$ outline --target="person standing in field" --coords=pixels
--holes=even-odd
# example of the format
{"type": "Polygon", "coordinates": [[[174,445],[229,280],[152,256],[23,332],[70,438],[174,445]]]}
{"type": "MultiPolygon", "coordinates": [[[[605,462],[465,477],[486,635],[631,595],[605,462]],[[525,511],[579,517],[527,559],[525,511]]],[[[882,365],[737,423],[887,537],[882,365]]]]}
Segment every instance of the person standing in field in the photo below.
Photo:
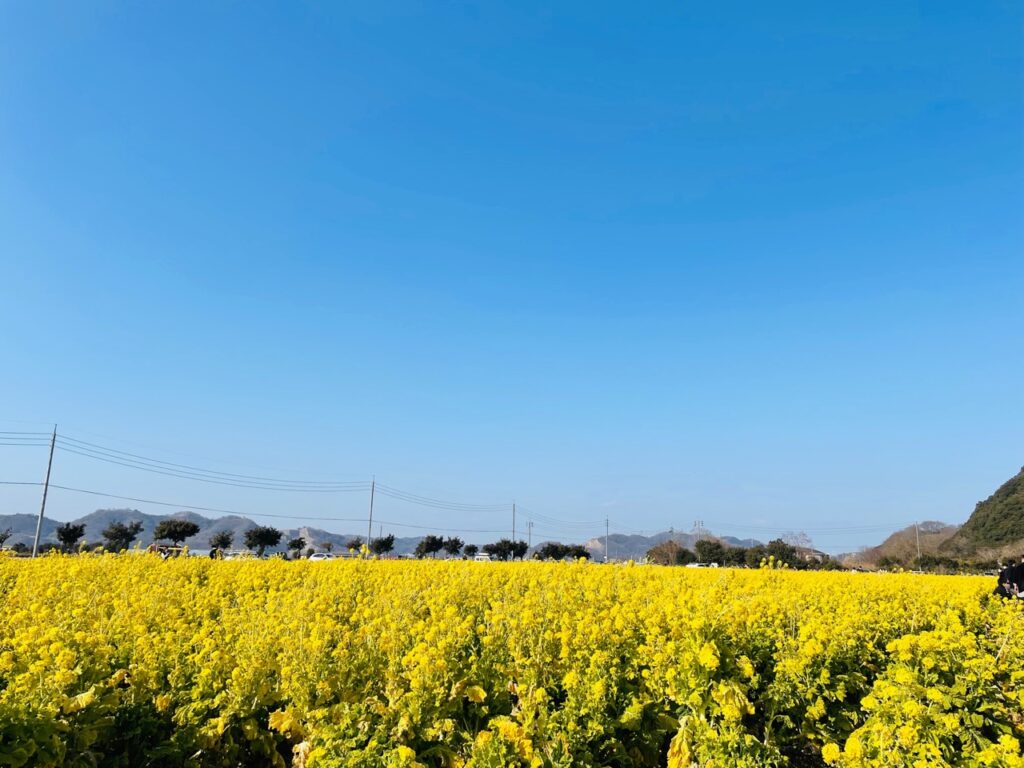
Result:
{"type": "Polygon", "coordinates": [[[1021,596],[1021,587],[1024,582],[1024,555],[1022,555],[1019,563],[1015,564],[1012,561],[1001,570],[998,577],[998,584],[993,593],[1001,597],[1008,598],[1016,598],[1021,596]]]}
{"type": "Polygon", "coordinates": [[[1024,592],[1024,554],[1022,554],[1017,565],[1011,568],[1010,580],[1012,589],[1016,597],[1021,597],[1024,592]]]}

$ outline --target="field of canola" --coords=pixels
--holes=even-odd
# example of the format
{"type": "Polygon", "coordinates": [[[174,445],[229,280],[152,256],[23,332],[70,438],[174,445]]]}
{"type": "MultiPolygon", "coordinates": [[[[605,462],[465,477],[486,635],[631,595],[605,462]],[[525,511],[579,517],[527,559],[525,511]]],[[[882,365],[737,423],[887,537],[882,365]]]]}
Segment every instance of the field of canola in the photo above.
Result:
{"type": "Polygon", "coordinates": [[[0,558],[0,766],[183,766],[432,767],[705,766],[1024,766],[1024,614],[1020,606],[989,599],[990,579],[929,576],[688,569],[617,565],[443,562],[325,562],[161,560],[149,555],[48,556],[35,561],[0,558]]]}

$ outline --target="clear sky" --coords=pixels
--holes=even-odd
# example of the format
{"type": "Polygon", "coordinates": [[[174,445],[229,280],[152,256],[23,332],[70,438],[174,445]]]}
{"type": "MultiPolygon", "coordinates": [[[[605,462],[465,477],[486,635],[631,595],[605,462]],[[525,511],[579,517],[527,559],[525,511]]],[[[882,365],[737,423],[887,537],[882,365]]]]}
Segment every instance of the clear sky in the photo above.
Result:
{"type": "MultiPolygon", "coordinates": [[[[1024,252],[1024,9],[1013,2],[711,3],[47,3],[0,3],[0,430],[32,431],[56,422],[71,437],[170,461],[244,474],[386,482],[417,494],[473,504],[511,503],[561,521],[609,520],[613,531],[687,529],[699,518],[714,532],[770,538],[777,531],[806,529],[826,551],[850,550],[920,518],[958,521],[1024,463],[1024,252]]],[[[57,452],[54,483],[262,514],[365,516],[366,494],[294,494],[196,483],[57,452]]],[[[510,513],[440,511],[383,498],[376,514],[391,521],[461,529],[509,527],[510,513]]],[[[0,446],[0,480],[40,481],[45,469],[44,449],[0,446]]],[[[48,509],[61,520],[122,503],[57,490],[48,509]]],[[[0,512],[37,512],[38,488],[0,487],[0,512]]]]}

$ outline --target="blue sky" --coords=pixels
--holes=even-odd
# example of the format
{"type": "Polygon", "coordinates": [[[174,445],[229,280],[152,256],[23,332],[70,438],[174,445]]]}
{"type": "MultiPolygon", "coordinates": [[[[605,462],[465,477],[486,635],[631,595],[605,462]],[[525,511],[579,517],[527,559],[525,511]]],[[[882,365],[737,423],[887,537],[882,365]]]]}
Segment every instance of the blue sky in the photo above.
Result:
{"type": "MultiPolygon", "coordinates": [[[[148,456],[232,472],[308,478],[379,479],[422,495],[481,504],[512,502],[559,521],[611,520],[612,530],[688,529],[697,518],[717,532],[760,537],[803,528],[826,550],[853,549],[917,519],[959,520],[1022,464],[1024,77],[1021,6],[1014,3],[708,4],[517,3],[171,4],[13,2],[0,5],[0,430],[35,430],[57,421],[68,435],[148,456]]],[[[59,451],[53,477],[67,485],[261,514],[357,517],[366,513],[363,494],[303,495],[220,487],[138,472],[59,451]]],[[[508,527],[508,515],[424,509],[388,498],[376,514],[390,521],[461,529],[508,527]]],[[[0,446],[0,480],[41,480],[46,456],[41,449],[0,446]]],[[[59,490],[49,500],[52,515],[63,520],[116,503],[59,490]]],[[[37,488],[0,488],[0,512],[36,511],[37,488]]],[[[550,537],[568,538],[587,526],[548,523],[550,537]]]]}

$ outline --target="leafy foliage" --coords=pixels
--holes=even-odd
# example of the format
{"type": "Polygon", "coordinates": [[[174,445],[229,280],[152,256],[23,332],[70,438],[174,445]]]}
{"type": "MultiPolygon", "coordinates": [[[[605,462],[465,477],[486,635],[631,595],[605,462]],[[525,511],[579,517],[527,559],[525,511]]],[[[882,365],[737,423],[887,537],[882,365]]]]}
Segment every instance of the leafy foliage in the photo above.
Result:
{"type": "Polygon", "coordinates": [[[85,531],[85,524],[66,523],[57,527],[55,532],[61,547],[66,552],[71,552],[74,548],[75,544],[81,539],[85,531]]]}
{"type": "Polygon", "coordinates": [[[576,544],[572,545],[567,545],[557,542],[547,542],[535,551],[534,558],[544,560],[562,560],[567,558],[576,559],[583,558],[589,560],[591,556],[589,551],[581,545],[576,544]]]}
{"type": "Polygon", "coordinates": [[[385,536],[372,539],[369,545],[370,551],[376,555],[384,555],[393,550],[395,542],[395,537],[392,533],[385,536]]]}
{"type": "Polygon", "coordinates": [[[496,542],[487,544],[482,547],[483,552],[498,560],[520,559],[525,555],[529,548],[528,543],[524,541],[512,541],[511,539],[503,538],[496,542]]]}
{"type": "Polygon", "coordinates": [[[102,535],[105,541],[105,547],[112,552],[118,552],[129,549],[133,541],[137,538],[143,527],[142,523],[137,520],[127,524],[120,522],[114,522],[109,525],[103,530],[102,535]]]}
{"type": "Polygon", "coordinates": [[[443,549],[448,555],[453,557],[457,556],[462,549],[465,541],[458,537],[450,537],[444,540],[443,549]]]}
{"type": "Polygon", "coordinates": [[[968,520],[959,530],[943,547],[948,551],[969,553],[983,547],[996,547],[1024,540],[1024,467],[1020,472],[1001,486],[985,501],[979,502],[968,520]]]}
{"type": "Polygon", "coordinates": [[[154,531],[154,540],[168,540],[178,546],[188,538],[195,535],[199,532],[200,528],[197,524],[191,521],[178,519],[166,519],[159,522],[154,531]]]}
{"type": "Polygon", "coordinates": [[[256,550],[258,555],[262,557],[267,547],[274,547],[278,545],[283,535],[281,531],[275,528],[268,526],[256,526],[247,530],[244,537],[245,545],[249,550],[256,550]]]}
{"type": "Polygon", "coordinates": [[[417,557],[422,558],[429,555],[432,556],[443,549],[444,545],[444,539],[439,536],[430,534],[426,536],[417,543],[414,553],[417,557]]]}
{"type": "Polygon", "coordinates": [[[214,549],[226,550],[231,548],[233,541],[233,535],[231,531],[223,530],[216,533],[210,537],[209,542],[210,547],[214,549]]]}

